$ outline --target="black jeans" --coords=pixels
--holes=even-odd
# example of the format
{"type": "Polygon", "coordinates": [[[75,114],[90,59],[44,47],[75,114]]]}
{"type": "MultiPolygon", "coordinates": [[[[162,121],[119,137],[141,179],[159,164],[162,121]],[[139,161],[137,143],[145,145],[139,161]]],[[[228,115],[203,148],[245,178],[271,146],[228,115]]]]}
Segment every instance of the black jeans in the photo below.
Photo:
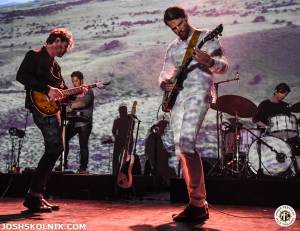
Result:
{"type": "Polygon", "coordinates": [[[74,123],[68,123],[67,127],[66,128],[66,141],[65,148],[66,148],[64,157],[65,161],[64,165],[66,169],[67,167],[68,169],[68,164],[67,160],[69,152],[69,140],[77,134],[79,135],[80,155],[80,165],[79,169],[81,170],[85,170],[87,169],[89,154],[88,143],[92,128],[92,124],[91,123],[87,125],[79,127],[74,127],[74,123]]]}
{"type": "Polygon", "coordinates": [[[30,188],[30,192],[40,193],[44,193],[46,188],[47,181],[57,160],[61,154],[63,150],[61,131],[61,128],[55,116],[47,117],[43,117],[37,111],[32,111],[33,119],[35,123],[41,131],[43,135],[44,141],[45,151],[39,162],[32,180],[30,188]]]}

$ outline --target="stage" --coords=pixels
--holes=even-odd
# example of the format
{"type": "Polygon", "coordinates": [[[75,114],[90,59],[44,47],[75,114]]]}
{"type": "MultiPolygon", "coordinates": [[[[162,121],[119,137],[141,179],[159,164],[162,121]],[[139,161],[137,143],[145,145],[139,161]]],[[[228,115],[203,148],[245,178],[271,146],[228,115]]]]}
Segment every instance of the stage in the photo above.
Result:
{"type": "Polygon", "coordinates": [[[120,191],[115,188],[115,177],[111,175],[72,174],[52,173],[45,196],[61,206],[61,210],[50,213],[38,213],[34,214],[28,213],[22,205],[23,199],[33,173],[25,173],[21,174],[0,174],[0,183],[1,195],[7,189],[5,197],[1,202],[0,213],[1,225],[7,225],[5,229],[11,229],[13,225],[21,224],[36,225],[47,225],[57,224],[61,225],[59,231],[63,225],[73,224],[79,230],[79,224],[82,230],[133,230],[137,231],[152,230],[275,230],[280,229],[274,219],[274,212],[278,206],[287,204],[293,207],[296,211],[298,219],[288,230],[299,230],[300,202],[299,192],[300,184],[299,179],[236,179],[232,177],[206,177],[206,183],[208,199],[210,206],[210,219],[202,224],[184,224],[172,222],[172,214],[179,212],[183,209],[187,198],[186,188],[182,178],[173,178],[169,187],[162,185],[160,179],[149,176],[134,176],[134,190],[120,191]]]}
{"type": "MultiPolygon", "coordinates": [[[[59,211],[48,213],[39,213],[33,214],[27,213],[22,205],[22,198],[6,198],[1,204],[0,210],[1,228],[5,224],[8,229],[13,224],[33,224],[40,225],[57,224],[62,225],[73,224],[74,230],[81,230],[74,228],[85,227],[83,230],[98,231],[102,230],[109,231],[117,231],[130,230],[134,231],[171,230],[189,231],[196,230],[203,230],[212,231],[223,230],[227,231],[245,230],[249,231],[254,230],[278,230],[281,228],[275,223],[274,216],[275,207],[240,206],[228,205],[211,205],[210,212],[210,219],[201,224],[188,224],[172,222],[171,217],[173,213],[179,212],[184,208],[184,204],[170,203],[167,199],[168,195],[156,194],[143,200],[117,201],[74,200],[66,199],[62,199],[54,200],[62,207],[59,211]]],[[[300,223],[299,219],[286,230],[299,230],[300,223]]],[[[298,210],[297,217],[300,215],[298,210]]]]}

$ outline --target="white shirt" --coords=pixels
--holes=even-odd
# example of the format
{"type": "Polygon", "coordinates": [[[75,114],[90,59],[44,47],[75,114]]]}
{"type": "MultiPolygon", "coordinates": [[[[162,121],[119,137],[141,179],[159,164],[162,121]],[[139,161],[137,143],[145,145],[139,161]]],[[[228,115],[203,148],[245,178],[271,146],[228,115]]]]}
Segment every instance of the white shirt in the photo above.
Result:
{"type": "MultiPolygon", "coordinates": [[[[220,42],[216,39],[208,41],[202,46],[201,50],[205,51],[212,56],[215,62],[214,66],[208,69],[210,70],[197,67],[190,72],[189,72],[188,76],[183,85],[184,89],[179,93],[179,98],[186,98],[196,94],[203,91],[210,92],[214,97],[213,73],[224,72],[224,69],[227,69],[227,63],[225,57],[222,55],[215,56],[213,53],[221,49],[220,42]]],[[[190,40],[192,36],[190,35],[188,39],[184,41],[179,38],[170,43],[167,49],[164,62],[163,68],[158,79],[160,85],[162,81],[171,80],[179,67],[180,67],[187,48],[190,40]]],[[[200,42],[209,32],[208,30],[201,30],[201,32],[197,44],[197,46],[200,42]]],[[[192,67],[196,64],[200,65],[196,61],[192,60],[188,67],[188,68],[192,67]]]]}

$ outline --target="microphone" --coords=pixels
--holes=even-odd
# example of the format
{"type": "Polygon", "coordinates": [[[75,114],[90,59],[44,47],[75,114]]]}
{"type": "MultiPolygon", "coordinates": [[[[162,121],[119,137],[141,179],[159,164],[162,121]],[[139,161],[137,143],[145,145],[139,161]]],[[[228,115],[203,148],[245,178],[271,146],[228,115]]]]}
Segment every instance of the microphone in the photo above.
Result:
{"type": "Polygon", "coordinates": [[[25,135],[25,131],[17,128],[16,127],[12,127],[10,128],[9,129],[9,133],[11,136],[15,136],[19,138],[23,138],[25,135]]]}
{"type": "Polygon", "coordinates": [[[238,88],[240,88],[240,85],[239,80],[240,80],[239,76],[239,72],[236,72],[235,79],[236,81],[237,79],[238,88]]]}

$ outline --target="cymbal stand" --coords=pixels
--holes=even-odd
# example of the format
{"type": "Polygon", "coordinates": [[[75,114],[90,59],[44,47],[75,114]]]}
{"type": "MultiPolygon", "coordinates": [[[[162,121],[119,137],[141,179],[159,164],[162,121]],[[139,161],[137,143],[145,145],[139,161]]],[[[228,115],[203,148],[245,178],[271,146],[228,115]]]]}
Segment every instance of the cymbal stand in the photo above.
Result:
{"type": "Polygon", "coordinates": [[[61,172],[64,172],[65,158],[66,142],[66,129],[67,125],[66,110],[66,105],[63,104],[62,106],[61,115],[62,131],[61,133],[63,146],[63,152],[61,154],[61,172]]]}
{"type": "MultiPolygon", "coordinates": [[[[224,169],[223,157],[224,156],[220,155],[220,125],[222,122],[222,112],[218,110],[218,104],[217,106],[216,120],[217,130],[217,152],[218,160],[210,170],[207,175],[211,175],[213,171],[214,171],[216,167],[219,167],[218,172],[220,169],[222,173],[224,169]]],[[[216,100],[216,104],[217,104],[217,100],[219,96],[219,85],[234,81],[238,81],[239,79],[238,75],[237,74],[234,78],[217,82],[218,83],[214,83],[215,93],[216,100]]]]}
{"type": "MultiPolygon", "coordinates": [[[[239,173],[239,152],[240,140],[240,136],[238,128],[239,120],[239,118],[236,112],[235,117],[235,125],[236,123],[235,130],[235,135],[236,145],[235,149],[236,163],[236,173],[239,173]]],[[[234,169],[234,165],[232,165],[233,167],[234,169]]],[[[234,156],[233,159],[234,161],[234,156]]]]}

